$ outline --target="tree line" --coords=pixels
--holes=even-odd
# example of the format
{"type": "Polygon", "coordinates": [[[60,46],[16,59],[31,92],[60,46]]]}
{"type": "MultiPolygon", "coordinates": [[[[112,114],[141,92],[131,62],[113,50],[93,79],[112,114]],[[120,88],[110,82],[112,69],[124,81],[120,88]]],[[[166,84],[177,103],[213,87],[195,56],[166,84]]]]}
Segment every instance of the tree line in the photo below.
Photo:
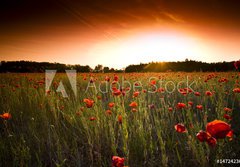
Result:
{"type": "Polygon", "coordinates": [[[101,66],[103,65],[97,65],[93,70],[90,66],[86,65],[85,66],[77,64],[78,65],[69,65],[58,63],[41,62],[23,61],[1,61],[0,64],[0,73],[12,72],[27,73],[41,73],[46,71],[44,70],[56,70],[59,72],[63,72],[66,70],[75,70],[78,72],[84,73],[93,72],[98,72],[96,73],[103,72],[107,73],[110,72],[122,72],[121,70],[117,70],[113,68],[105,67],[101,66]]]}
{"type": "Polygon", "coordinates": [[[125,72],[162,72],[175,71],[194,72],[194,71],[199,72],[205,72],[210,71],[208,72],[215,71],[223,72],[226,71],[232,71],[236,70],[234,66],[234,62],[223,62],[213,63],[209,63],[198,61],[190,60],[186,59],[185,61],[171,62],[154,62],[143,64],[142,63],[137,65],[128,65],[130,66],[126,67],[125,72]]]}
{"type": "Polygon", "coordinates": [[[187,72],[200,71],[204,72],[209,71],[220,71],[218,72],[227,71],[231,71],[235,70],[234,66],[234,62],[227,62],[209,63],[198,61],[190,60],[186,59],[185,61],[171,62],[156,62],[144,63],[146,64],[141,63],[137,65],[131,65],[127,66],[124,70],[118,70],[113,68],[105,67],[99,64],[93,70],[89,65],[82,66],[84,65],[69,65],[58,63],[41,62],[23,61],[1,61],[0,66],[0,73],[13,72],[28,73],[34,73],[39,72],[37,73],[45,72],[45,70],[56,70],[59,72],[63,72],[66,70],[74,69],[78,72],[84,73],[93,72],[100,73],[104,72],[104,73],[137,72],[154,72],[183,71],[187,72]]]}

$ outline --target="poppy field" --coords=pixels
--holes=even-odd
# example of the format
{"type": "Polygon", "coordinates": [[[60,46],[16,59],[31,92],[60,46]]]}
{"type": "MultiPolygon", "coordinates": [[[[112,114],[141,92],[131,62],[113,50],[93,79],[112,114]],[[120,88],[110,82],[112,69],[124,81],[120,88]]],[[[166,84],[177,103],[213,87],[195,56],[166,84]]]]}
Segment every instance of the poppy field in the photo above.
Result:
{"type": "Polygon", "coordinates": [[[65,166],[120,167],[127,166],[132,167],[149,166],[224,166],[227,162],[240,164],[240,87],[239,80],[240,74],[236,72],[222,72],[210,73],[194,72],[190,73],[180,72],[168,72],[164,73],[76,73],[76,91],[74,91],[66,73],[57,73],[46,91],[46,83],[49,79],[44,73],[12,74],[0,74],[0,166],[65,166]],[[226,163],[224,159],[228,159],[226,163]]]}

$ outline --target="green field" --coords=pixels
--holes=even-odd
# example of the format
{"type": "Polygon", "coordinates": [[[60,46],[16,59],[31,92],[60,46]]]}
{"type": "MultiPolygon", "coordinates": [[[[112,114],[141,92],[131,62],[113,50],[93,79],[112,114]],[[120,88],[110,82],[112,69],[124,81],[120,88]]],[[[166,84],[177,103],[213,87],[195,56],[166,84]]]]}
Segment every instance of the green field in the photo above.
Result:
{"type": "MultiPolygon", "coordinates": [[[[217,73],[176,73],[163,73],[94,74],[77,74],[76,89],[75,93],[69,80],[65,73],[57,73],[52,82],[48,92],[45,87],[48,80],[44,73],[34,74],[0,74],[0,123],[0,166],[80,166],[86,167],[117,166],[112,161],[112,156],[118,156],[124,158],[124,165],[129,167],[154,166],[221,166],[226,165],[225,159],[231,159],[232,163],[240,163],[240,96],[239,73],[235,72],[217,73]],[[200,130],[207,131],[207,136],[202,143],[196,136],[200,130]],[[205,128],[214,120],[221,120],[213,129],[212,133],[205,128]],[[63,97],[62,93],[57,91],[61,80],[68,97],[63,97]],[[225,126],[229,126],[231,130],[226,130],[225,126]],[[230,136],[228,132],[233,132],[230,136]]],[[[124,166],[119,163],[118,167],[124,166]]]]}

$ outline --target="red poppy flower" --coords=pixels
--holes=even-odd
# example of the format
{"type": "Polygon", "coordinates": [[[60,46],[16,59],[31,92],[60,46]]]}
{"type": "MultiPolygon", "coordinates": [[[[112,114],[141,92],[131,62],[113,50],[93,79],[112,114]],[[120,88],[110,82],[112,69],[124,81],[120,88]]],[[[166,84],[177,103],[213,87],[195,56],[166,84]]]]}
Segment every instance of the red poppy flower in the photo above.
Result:
{"type": "Polygon", "coordinates": [[[118,90],[114,90],[113,93],[113,95],[117,96],[121,95],[122,92],[121,91],[117,89],[118,90]]]}
{"type": "Polygon", "coordinates": [[[118,119],[119,124],[122,124],[122,116],[120,115],[119,114],[118,119]]]}
{"type": "Polygon", "coordinates": [[[182,91],[181,93],[182,95],[186,95],[188,93],[186,91],[182,91]]]}
{"type": "Polygon", "coordinates": [[[105,79],[105,81],[110,82],[110,77],[106,76],[105,79]]]}
{"type": "Polygon", "coordinates": [[[227,107],[225,107],[224,110],[226,112],[231,112],[233,110],[227,107]]]}
{"type": "Polygon", "coordinates": [[[202,110],[203,108],[203,106],[201,105],[197,105],[196,107],[197,109],[202,110]]]}
{"type": "Polygon", "coordinates": [[[161,93],[165,91],[165,89],[163,88],[159,88],[158,91],[159,92],[161,93]]]}
{"type": "Polygon", "coordinates": [[[172,106],[171,108],[170,106],[168,109],[169,112],[172,112],[173,110],[172,106]]]}
{"type": "Polygon", "coordinates": [[[197,134],[196,136],[200,142],[208,141],[207,140],[210,136],[211,138],[210,134],[209,134],[206,132],[202,130],[200,130],[197,134]]]}
{"type": "Polygon", "coordinates": [[[137,86],[141,85],[138,83],[133,84],[136,86],[137,86]]]}
{"type": "Polygon", "coordinates": [[[212,96],[212,92],[211,91],[207,91],[204,93],[208,96],[212,96]]]}
{"type": "Polygon", "coordinates": [[[48,94],[48,96],[51,92],[51,90],[46,90],[46,94],[48,94]]]}
{"type": "Polygon", "coordinates": [[[177,108],[181,109],[186,107],[186,104],[182,103],[178,103],[177,106],[177,108]]]}
{"type": "Polygon", "coordinates": [[[124,95],[125,97],[126,93],[125,91],[121,91],[123,97],[124,95]]]}
{"type": "Polygon", "coordinates": [[[14,86],[17,88],[20,88],[20,85],[18,84],[14,86]]]}
{"type": "Polygon", "coordinates": [[[225,78],[221,78],[217,81],[220,83],[228,82],[229,81],[225,78]]]}
{"type": "Polygon", "coordinates": [[[214,147],[216,145],[217,141],[214,137],[211,137],[207,139],[207,144],[212,147],[214,147]]]}
{"type": "Polygon", "coordinates": [[[192,89],[188,88],[184,88],[184,89],[187,93],[191,93],[192,91],[192,89]]]}
{"type": "Polygon", "coordinates": [[[65,107],[63,105],[59,107],[61,109],[59,110],[64,110],[65,107]]]}
{"type": "Polygon", "coordinates": [[[226,114],[224,114],[223,117],[228,120],[231,120],[232,118],[230,115],[226,114]]]}
{"type": "Polygon", "coordinates": [[[156,80],[153,80],[149,83],[152,85],[156,85],[156,80]]]}
{"type": "Polygon", "coordinates": [[[139,97],[137,96],[141,93],[137,91],[133,93],[133,97],[139,97]]]}
{"type": "Polygon", "coordinates": [[[131,102],[129,106],[133,108],[137,107],[139,105],[135,102],[131,102]]]}
{"type": "Polygon", "coordinates": [[[94,101],[89,99],[85,99],[83,100],[86,105],[87,108],[91,108],[93,106],[94,102],[94,101]]]}
{"type": "Polygon", "coordinates": [[[194,102],[190,101],[187,103],[191,106],[194,104],[192,103],[194,102]]]}
{"type": "Polygon", "coordinates": [[[96,117],[90,117],[89,120],[92,121],[96,120],[96,117]]]}
{"type": "Polygon", "coordinates": [[[43,80],[41,80],[36,82],[40,85],[41,85],[45,83],[45,81],[43,80]]]}
{"type": "Polygon", "coordinates": [[[185,89],[181,88],[178,90],[180,93],[184,91],[184,90],[185,89]]]}
{"type": "Polygon", "coordinates": [[[228,134],[231,129],[230,125],[223,121],[219,120],[215,120],[213,121],[208,123],[206,129],[207,132],[213,137],[217,139],[225,138],[227,134],[228,134]]]}
{"type": "Polygon", "coordinates": [[[179,123],[174,126],[176,131],[179,133],[183,133],[187,132],[186,127],[182,124],[179,123]]]}
{"type": "Polygon", "coordinates": [[[233,91],[235,93],[240,93],[240,88],[234,88],[233,91]]]}
{"type": "Polygon", "coordinates": [[[0,117],[6,120],[13,118],[12,117],[10,113],[5,113],[1,115],[0,116],[0,117]]]}
{"type": "Polygon", "coordinates": [[[0,88],[4,88],[5,86],[6,85],[0,84],[0,88]]]}
{"type": "Polygon", "coordinates": [[[198,96],[202,95],[198,92],[193,93],[196,95],[194,96],[198,96]]]}
{"type": "Polygon", "coordinates": [[[83,111],[84,111],[84,107],[80,107],[80,110],[83,111]]]}
{"type": "Polygon", "coordinates": [[[123,167],[124,165],[124,158],[119,157],[117,156],[113,156],[112,159],[112,167],[123,167]]]}
{"type": "Polygon", "coordinates": [[[230,130],[228,134],[226,136],[230,138],[234,137],[233,136],[233,130],[230,130]]]}
{"type": "Polygon", "coordinates": [[[90,80],[90,83],[93,83],[94,81],[94,79],[92,77],[90,80]]]}
{"type": "Polygon", "coordinates": [[[117,81],[114,81],[110,84],[114,85],[117,84],[117,81]]]}
{"type": "Polygon", "coordinates": [[[107,105],[111,108],[114,107],[115,103],[112,102],[107,105]]]}
{"type": "Polygon", "coordinates": [[[114,81],[116,81],[117,82],[119,78],[117,75],[114,75],[114,81]]]}
{"type": "Polygon", "coordinates": [[[106,110],[106,114],[108,115],[111,115],[112,113],[112,111],[110,110],[106,110]]]}

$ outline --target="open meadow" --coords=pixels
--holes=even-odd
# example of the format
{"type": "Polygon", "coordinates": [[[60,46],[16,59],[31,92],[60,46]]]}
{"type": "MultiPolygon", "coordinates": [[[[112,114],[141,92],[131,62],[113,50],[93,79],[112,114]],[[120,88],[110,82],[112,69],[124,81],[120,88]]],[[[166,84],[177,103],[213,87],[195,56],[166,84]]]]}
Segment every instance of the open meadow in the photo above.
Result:
{"type": "Polygon", "coordinates": [[[224,159],[231,159],[232,163],[240,163],[239,157],[240,153],[240,95],[239,72],[203,73],[166,72],[168,73],[124,73],[120,74],[104,73],[100,74],[94,73],[76,73],[76,81],[71,82],[66,73],[57,73],[54,78],[48,78],[48,74],[40,73],[14,74],[0,74],[0,157],[0,166],[98,166],[136,167],[143,166],[220,166],[225,164],[224,159]]]}

